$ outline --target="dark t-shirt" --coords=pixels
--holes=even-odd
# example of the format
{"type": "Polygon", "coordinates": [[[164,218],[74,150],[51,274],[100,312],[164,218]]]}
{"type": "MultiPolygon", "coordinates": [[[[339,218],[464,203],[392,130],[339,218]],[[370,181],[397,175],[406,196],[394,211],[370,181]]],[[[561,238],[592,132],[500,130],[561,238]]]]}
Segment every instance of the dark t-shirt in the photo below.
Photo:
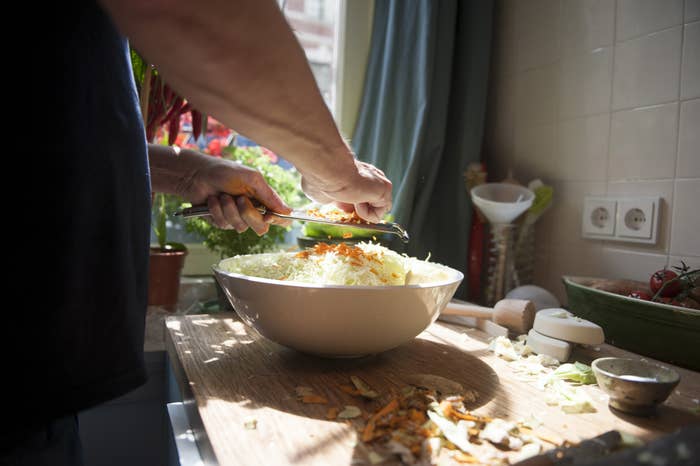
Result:
{"type": "Polygon", "coordinates": [[[39,223],[31,239],[36,247],[22,277],[32,294],[23,300],[27,305],[12,308],[10,325],[21,343],[10,345],[10,358],[20,370],[13,373],[8,399],[21,405],[18,422],[5,424],[12,429],[30,428],[62,415],[85,409],[128,392],[145,382],[143,344],[147,291],[148,252],[150,224],[150,189],[146,143],[130,61],[128,44],[95,1],[64,3],[61,18],[56,18],[55,33],[49,40],[42,39],[32,58],[40,63],[35,72],[40,78],[27,90],[23,108],[32,107],[41,134],[30,136],[42,142],[25,156],[27,173],[34,173],[25,207],[39,223]]]}

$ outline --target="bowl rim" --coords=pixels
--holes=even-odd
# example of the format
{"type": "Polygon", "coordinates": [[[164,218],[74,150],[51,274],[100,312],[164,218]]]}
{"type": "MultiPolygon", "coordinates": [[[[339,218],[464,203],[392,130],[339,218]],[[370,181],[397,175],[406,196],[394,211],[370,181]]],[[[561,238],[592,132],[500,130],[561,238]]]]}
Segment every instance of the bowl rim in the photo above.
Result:
{"type": "Polygon", "coordinates": [[[596,293],[600,293],[631,302],[637,304],[643,304],[655,306],[661,309],[666,309],[671,308],[675,311],[683,312],[691,315],[700,317],[700,310],[678,306],[670,304],[656,302],[637,299],[607,291],[590,287],[577,282],[576,280],[585,279],[596,279],[596,277],[582,276],[577,276],[563,275],[562,279],[565,285],[569,285],[586,290],[589,290],[596,293]]]}
{"type": "Polygon", "coordinates": [[[450,271],[453,275],[450,279],[440,281],[425,283],[405,285],[381,285],[377,286],[359,285],[316,284],[304,282],[280,280],[250,276],[224,270],[219,267],[220,262],[231,258],[227,258],[212,266],[212,270],[217,274],[223,275],[228,277],[240,279],[263,284],[282,285],[288,287],[319,289],[336,289],[359,290],[386,290],[409,289],[424,289],[442,287],[460,283],[464,278],[464,274],[459,270],[440,264],[435,264],[450,271]]]}
{"type": "Polygon", "coordinates": [[[675,370],[665,365],[643,359],[624,357],[616,357],[612,356],[598,358],[592,361],[591,367],[595,372],[599,372],[607,377],[617,380],[633,383],[655,385],[676,385],[680,380],[680,374],[675,370]],[[630,361],[660,368],[672,376],[672,380],[667,381],[653,380],[634,380],[622,379],[619,374],[616,374],[599,367],[599,362],[612,361],[610,360],[626,361],[630,361]]]}

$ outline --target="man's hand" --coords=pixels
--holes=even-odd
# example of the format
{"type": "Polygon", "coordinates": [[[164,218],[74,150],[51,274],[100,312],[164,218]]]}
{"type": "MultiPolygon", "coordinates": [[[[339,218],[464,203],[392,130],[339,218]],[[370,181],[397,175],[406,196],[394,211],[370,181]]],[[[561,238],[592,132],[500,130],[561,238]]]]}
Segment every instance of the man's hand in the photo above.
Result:
{"type": "Polygon", "coordinates": [[[172,153],[172,148],[165,146],[149,145],[149,153],[153,190],[175,194],[194,204],[207,204],[214,224],[221,229],[236,229],[240,234],[250,227],[259,235],[267,233],[270,224],[288,225],[289,221],[281,219],[268,213],[263,216],[253,205],[250,199],[255,199],[264,205],[271,211],[286,214],[292,211],[274,190],[265,181],[260,172],[239,163],[206,155],[192,150],[181,150],[178,156],[172,153]]]}
{"type": "Polygon", "coordinates": [[[380,222],[386,213],[390,211],[392,204],[392,184],[381,170],[370,164],[354,159],[354,171],[352,168],[345,173],[338,173],[338,177],[330,185],[328,180],[323,180],[302,174],[302,189],[312,199],[320,203],[328,203],[333,202],[341,208],[347,211],[355,210],[359,216],[365,220],[375,223],[380,222]]]}

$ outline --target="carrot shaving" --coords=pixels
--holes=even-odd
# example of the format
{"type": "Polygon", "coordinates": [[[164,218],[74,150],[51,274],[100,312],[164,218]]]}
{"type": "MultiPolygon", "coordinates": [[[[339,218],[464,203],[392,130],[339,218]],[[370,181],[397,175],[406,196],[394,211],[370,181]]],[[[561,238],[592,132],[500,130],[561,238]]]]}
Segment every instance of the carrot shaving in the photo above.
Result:
{"type": "Polygon", "coordinates": [[[364,442],[368,442],[372,440],[375,436],[375,435],[374,431],[375,427],[374,423],[370,422],[368,422],[365,427],[362,433],[362,439],[364,442]]]}
{"type": "Polygon", "coordinates": [[[326,212],[322,212],[317,208],[312,209],[307,209],[306,213],[310,216],[334,221],[352,224],[368,224],[368,222],[359,217],[359,215],[355,212],[345,212],[339,209],[333,209],[326,212]]]}
{"type": "Polygon", "coordinates": [[[353,260],[352,262],[359,263],[353,265],[362,265],[362,260],[369,261],[373,261],[382,264],[378,254],[373,252],[366,252],[361,248],[354,245],[350,245],[346,243],[332,244],[321,242],[319,242],[312,248],[301,251],[296,254],[295,257],[303,259],[308,259],[311,254],[322,255],[331,253],[346,257],[353,260]]]}
{"type": "Polygon", "coordinates": [[[376,424],[378,420],[399,408],[398,400],[394,398],[386,405],[380,410],[371,417],[368,422],[363,432],[362,440],[365,442],[370,442],[374,437],[373,432],[376,424]]]}
{"type": "Polygon", "coordinates": [[[450,405],[450,415],[456,417],[460,419],[477,422],[491,422],[493,418],[477,416],[467,413],[462,413],[453,409],[450,405]]]}
{"type": "Polygon", "coordinates": [[[398,409],[399,405],[398,401],[395,397],[386,405],[379,411],[373,415],[372,419],[376,421],[377,420],[385,416],[393,411],[398,409]]]}
{"type": "Polygon", "coordinates": [[[481,464],[481,461],[480,461],[476,458],[470,455],[460,452],[453,456],[453,458],[459,462],[463,463],[476,464],[481,464]]]}
{"type": "MultiPolygon", "coordinates": [[[[490,464],[487,448],[502,450],[504,446],[487,439],[478,439],[482,432],[495,418],[471,413],[467,411],[463,403],[467,396],[450,396],[440,400],[435,390],[413,386],[405,387],[400,391],[391,388],[386,396],[391,396],[388,402],[375,412],[355,408],[358,412],[353,417],[353,422],[335,407],[327,408],[326,419],[344,423],[357,432],[363,442],[375,444],[385,444],[389,442],[397,442],[405,448],[405,453],[412,455],[415,460],[419,460],[431,450],[432,440],[438,438],[441,446],[447,449],[446,454],[455,462],[465,464],[490,464]],[[468,438],[464,440],[475,442],[475,450],[468,453],[446,438],[438,423],[432,417],[434,411],[454,423],[463,420],[472,422],[467,430],[468,438]],[[484,459],[480,458],[483,451],[484,459]]],[[[518,424],[519,432],[508,432],[526,443],[535,443],[546,442],[556,446],[567,445],[566,441],[535,432],[531,428],[518,424]],[[518,436],[521,434],[529,435],[530,440],[518,436]]],[[[341,391],[350,395],[367,397],[368,392],[375,393],[368,384],[356,376],[350,376],[354,386],[347,385],[338,385],[341,391]]],[[[306,403],[327,403],[326,398],[313,394],[309,387],[296,387],[298,399],[306,403]]]]}
{"type": "Polygon", "coordinates": [[[425,422],[426,422],[426,415],[422,412],[415,409],[410,409],[408,413],[408,418],[412,421],[421,424],[425,422]]]}
{"type": "Polygon", "coordinates": [[[342,392],[355,396],[358,396],[362,394],[359,390],[352,386],[346,385],[340,385],[339,388],[342,392]]]}
{"type": "Polygon", "coordinates": [[[304,403],[309,404],[327,404],[328,400],[325,398],[321,396],[313,394],[308,394],[301,397],[301,401],[304,403]]]}

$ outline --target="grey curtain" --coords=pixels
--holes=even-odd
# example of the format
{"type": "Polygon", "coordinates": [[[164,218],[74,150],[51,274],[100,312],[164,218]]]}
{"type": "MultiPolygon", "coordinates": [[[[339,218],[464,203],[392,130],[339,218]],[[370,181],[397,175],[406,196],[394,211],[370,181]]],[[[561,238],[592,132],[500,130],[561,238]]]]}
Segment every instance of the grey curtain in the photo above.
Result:
{"type": "MultiPolygon", "coordinates": [[[[376,165],[385,172],[394,185],[394,219],[407,228],[412,238],[405,251],[410,255],[423,258],[430,252],[432,260],[466,272],[468,233],[472,215],[463,175],[469,163],[480,161],[489,69],[493,3],[487,0],[376,0],[374,25],[363,99],[352,145],[359,159],[376,165]]],[[[464,297],[464,282],[457,294],[464,297]]]]}

